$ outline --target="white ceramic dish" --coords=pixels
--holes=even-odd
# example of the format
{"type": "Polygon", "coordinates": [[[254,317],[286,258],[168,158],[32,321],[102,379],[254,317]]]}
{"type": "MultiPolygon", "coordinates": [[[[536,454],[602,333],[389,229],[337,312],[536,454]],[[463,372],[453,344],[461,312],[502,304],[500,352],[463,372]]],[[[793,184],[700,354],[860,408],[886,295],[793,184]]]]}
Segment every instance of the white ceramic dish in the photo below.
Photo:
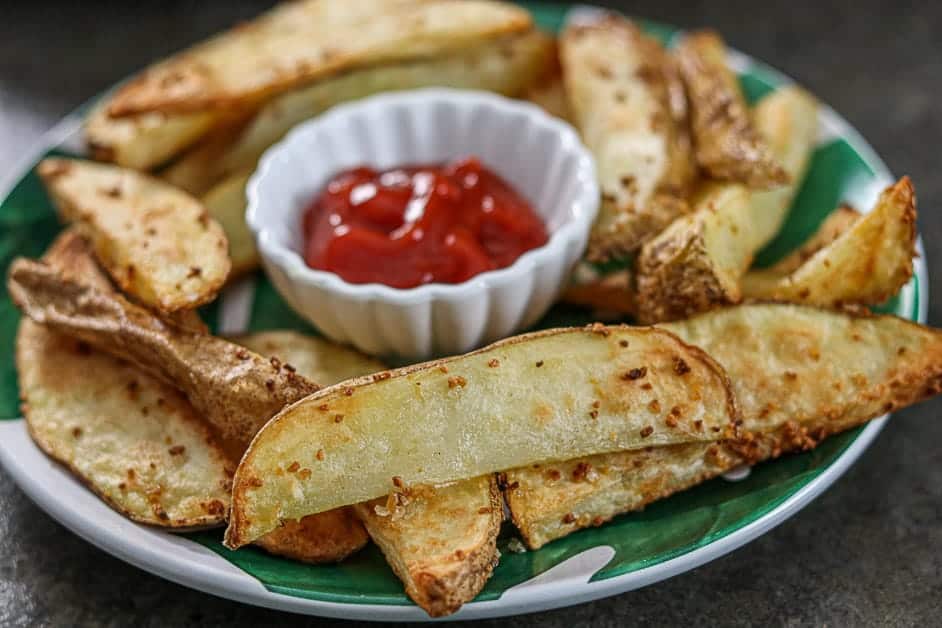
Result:
{"type": "Polygon", "coordinates": [[[538,320],[550,308],[584,249],[600,200],[593,161],[573,128],[532,105],[481,92],[441,89],[427,89],[379,95],[336,108],[299,126],[265,154],[247,188],[247,222],[254,235],[267,273],[282,296],[293,308],[333,340],[351,344],[373,355],[394,355],[415,360],[435,355],[461,353],[508,336],[538,320]],[[332,273],[309,268],[302,259],[301,216],[304,208],[334,173],[360,165],[387,168],[404,164],[443,162],[473,154],[509,181],[534,207],[551,231],[548,244],[523,254],[512,266],[480,274],[461,284],[429,284],[405,290],[378,284],[351,284],[332,273]]]}

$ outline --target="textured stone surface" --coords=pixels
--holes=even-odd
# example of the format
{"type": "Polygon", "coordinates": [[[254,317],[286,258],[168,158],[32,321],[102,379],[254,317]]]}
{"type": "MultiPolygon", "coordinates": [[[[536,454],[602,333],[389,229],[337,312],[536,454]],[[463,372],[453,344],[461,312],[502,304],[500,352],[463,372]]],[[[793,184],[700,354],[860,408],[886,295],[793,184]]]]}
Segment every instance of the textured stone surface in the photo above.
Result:
{"type": "MultiPolygon", "coordinates": [[[[865,455],[837,485],[794,518],[757,541],[700,569],[645,589],[577,607],[520,618],[514,623],[527,626],[617,626],[629,624],[930,625],[942,617],[942,420],[942,402],[934,401],[899,414],[865,455]]],[[[848,118],[870,141],[896,173],[912,175],[920,194],[920,224],[931,268],[942,260],[942,218],[937,211],[942,189],[937,167],[942,131],[942,110],[936,101],[942,68],[942,11],[928,3],[899,3],[890,1],[777,3],[635,0],[621,4],[635,14],[687,27],[709,25],[721,30],[733,46],[766,60],[797,79],[848,118]]],[[[0,175],[5,174],[40,133],[75,106],[142,65],[261,9],[264,2],[151,1],[147,2],[5,2],[0,20],[0,175]]],[[[0,626],[102,626],[328,624],[326,620],[307,619],[244,606],[184,589],[149,575],[103,553],[59,526],[30,502],[0,470],[0,626]]],[[[930,322],[942,326],[942,269],[932,281],[930,322]]]]}

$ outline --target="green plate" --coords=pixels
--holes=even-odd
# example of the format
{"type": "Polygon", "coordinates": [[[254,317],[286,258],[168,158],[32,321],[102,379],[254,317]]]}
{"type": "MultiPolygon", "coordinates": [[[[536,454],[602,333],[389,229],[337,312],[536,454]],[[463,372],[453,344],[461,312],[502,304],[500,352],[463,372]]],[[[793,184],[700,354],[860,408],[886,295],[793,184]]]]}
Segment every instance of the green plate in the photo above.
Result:
{"type": "MultiPolygon", "coordinates": [[[[514,553],[507,548],[515,533],[508,525],[500,537],[501,562],[479,597],[457,615],[466,618],[510,615],[572,604],[636,588],[689,569],[740,546],[787,518],[840,476],[876,435],[884,421],[828,439],[814,451],[760,465],[739,482],[719,478],[595,529],[580,531],[534,552],[514,553]]],[[[0,419],[0,461],[19,484],[47,511],[86,539],[140,567],[189,586],[242,601],[304,613],[364,619],[425,619],[425,615],[411,604],[378,550],[373,546],[337,566],[310,566],[274,557],[253,548],[230,552],[221,545],[221,531],[175,536],[129,523],[100,503],[66,473],[46,459],[29,440],[19,416],[13,342],[19,315],[5,292],[0,297],[0,419]]],[[[758,257],[760,266],[772,263],[801,243],[842,200],[866,209],[891,178],[887,169],[863,139],[835,112],[823,106],[819,116],[821,133],[808,174],[781,233],[758,257]]],[[[78,112],[57,125],[37,152],[13,172],[0,205],[0,261],[5,272],[14,256],[39,256],[60,229],[52,207],[32,168],[47,153],[81,154],[78,112]]],[[[236,285],[203,314],[215,328],[231,331],[289,328],[316,333],[286,305],[261,273],[236,285]]],[[[781,73],[736,52],[730,59],[751,102],[789,82],[781,73]]],[[[884,310],[915,320],[925,320],[925,266],[917,259],[916,276],[884,310]]],[[[589,323],[587,312],[558,305],[539,326],[589,323]]],[[[557,30],[566,12],[562,6],[528,4],[542,27],[557,30]]],[[[645,22],[645,28],[668,44],[677,31],[669,26],[645,22]]]]}

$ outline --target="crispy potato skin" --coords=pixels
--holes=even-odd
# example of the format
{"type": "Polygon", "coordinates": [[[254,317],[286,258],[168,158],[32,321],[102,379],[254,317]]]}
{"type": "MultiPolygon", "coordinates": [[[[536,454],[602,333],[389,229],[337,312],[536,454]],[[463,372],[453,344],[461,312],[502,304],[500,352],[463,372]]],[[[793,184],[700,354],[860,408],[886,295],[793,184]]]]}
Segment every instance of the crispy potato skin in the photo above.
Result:
{"type": "Polygon", "coordinates": [[[388,492],[389,478],[395,476],[408,484],[438,484],[524,464],[571,456],[576,448],[592,455],[594,448],[615,450],[715,438],[714,434],[735,433],[737,411],[722,370],[705,354],[658,330],[597,325],[582,329],[549,330],[515,337],[466,355],[395,370],[336,385],[283,410],[254,440],[237,470],[227,545],[235,549],[275,527],[278,519],[295,517],[377,497],[388,492]],[[433,451],[459,449],[466,452],[465,460],[441,460],[433,451]],[[446,417],[477,416],[482,420],[456,423],[446,417]],[[378,446],[384,455],[370,453],[378,446]],[[376,435],[368,439],[353,434],[376,435]]]}
{"type": "Polygon", "coordinates": [[[508,4],[481,0],[454,2],[443,0],[376,2],[372,0],[303,0],[281,4],[254,20],[212,38],[152,67],[119,89],[107,108],[109,116],[124,116],[151,111],[178,113],[230,108],[263,101],[273,95],[329,75],[361,66],[432,56],[488,38],[526,30],[533,24],[528,12],[508,4]]]}
{"type": "Polygon", "coordinates": [[[825,437],[859,425],[871,419],[942,392],[942,333],[895,317],[859,315],[788,304],[754,304],[722,309],[662,326],[714,356],[727,369],[742,413],[743,431],[737,438],[601,455],[507,471],[508,483],[515,488],[504,491],[514,520],[532,549],[588,525],[599,525],[619,513],[631,511],[743,464],[753,464],[790,452],[811,449],[825,437]]]}
{"type": "Polygon", "coordinates": [[[37,170],[63,218],[74,223],[93,243],[96,256],[118,285],[146,305],[164,313],[194,308],[213,299],[223,284],[230,269],[225,233],[197,200],[171,186],[138,172],[88,161],[51,158],[42,161],[37,170]]]}
{"type": "Polygon", "coordinates": [[[499,489],[493,474],[437,487],[406,487],[394,490],[390,495],[354,506],[371,536],[383,552],[394,571],[403,582],[408,595],[433,618],[453,613],[479,593],[490,576],[497,562],[496,540],[503,517],[503,507],[499,489]]]}
{"type": "Polygon", "coordinates": [[[777,161],[753,126],[748,107],[741,92],[736,78],[726,65],[726,47],[718,34],[712,31],[700,31],[685,36],[674,52],[688,93],[697,160],[700,166],[714,178],[743,183],[753,188],[766,189],[789,183],[789,175],[777,161]]]}
{"type": "Polygon", "coordinates": [[[594,22],[566,28],[560,39],[560,54],[566,95],[572,118],[596,159],[603,198],[602,206],[591,236],[587,257],[592,261],[602,261],[630,253],[689,208],[683,200],[696,175],[687,123],[687,105],[678,71],[672,59],[656,40],[644,34],[632,22],[611,14],[594,22]]]}
{"type": "Polygon", "coordinates": [[[874,208],[828,244],[818,249],[788,275],[776,269],[747,274],[743,282],[743,293],[750,298],[778,300],[828,307],[847,305],[877,305],[885,302],[895,294],[911,279],[913,271],[912,261],[916,254],[916,198],[914,188],[907,176],[882,193],[874,208]]]}

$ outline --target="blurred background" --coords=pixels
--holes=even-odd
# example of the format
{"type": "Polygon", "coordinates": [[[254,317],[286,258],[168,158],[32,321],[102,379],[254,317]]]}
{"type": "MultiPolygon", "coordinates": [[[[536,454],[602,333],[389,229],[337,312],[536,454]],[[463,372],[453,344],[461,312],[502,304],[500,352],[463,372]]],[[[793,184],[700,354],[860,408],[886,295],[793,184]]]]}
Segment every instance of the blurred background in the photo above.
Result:
{"type": "MultiPolygon", "coordinates": [[[[518,624],[548,626],[649,624],[876,625],[932,625],[942,616],[942,461],[936,403],[903,412],[844,478],[795,518],[741,550],[697,570],[643,590],[591,604],[520,619],[518,624]]],[[[920,230],[926,245],[932,283],[929,324],[942,325],[942,220],[937,213],[942,181],[937,173],[942,132],[942,107],[937,103],[942,73],[942,8],[932,3],[905,3],[888,0],[791,2],[646,0],[603,2],[596,3],[681,27],[718,28],[731,46],[767,62],[796,79],[849,120],[877,150],[896,175],[911,174],[920,195],[920,230]]],[[[25,150],[60,117],[135,70],[270,6],[273,2],[182,0],[131,2],[30,1],[0,0],[0,174],[6,174],[25,150]]],[[[329,624],[233,604],[167,583],[110,557],[61,528],[39,510],[0,471],[0,626],[69,625],[212,625],[241,622],[263,625],[290,623],[329,624]]]]}

